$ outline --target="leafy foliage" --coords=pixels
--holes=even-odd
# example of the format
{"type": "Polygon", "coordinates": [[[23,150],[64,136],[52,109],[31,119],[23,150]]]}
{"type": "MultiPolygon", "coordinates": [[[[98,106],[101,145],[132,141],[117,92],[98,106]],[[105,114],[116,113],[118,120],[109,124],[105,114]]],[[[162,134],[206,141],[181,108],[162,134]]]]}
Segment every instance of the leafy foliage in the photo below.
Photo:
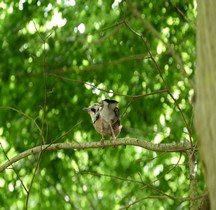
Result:
{"type": "MultiPolygon", "coordinates": [[[[122,114],[121,120],[124,127],[120,137],[132,137],[156,143],[178,142],[189,140],[188,129],[192,123],[192,111],[191,98],[193,94],[193,79],[195,62],[195,26],[196,6],[193,1],[133,1],[133,3],[122,1],[75,1],[71,0],[45,1],[9,1],[0,3],[1,15],[0,37],[1,41],[0,86],[1,93],[0,102],[0,138],[2,147],[0,159],[1,163],[21,152],[44,143],[77,141],[78,142],[99,141],[100,135],[94,130],[89,117],[81,109],[105,98],[113,98],[117,100],[122,114]],[[150,94],[161,90],[164,93],[150,94]],[[144,38],[144,42],[135,32],[144,38]],[[154,59],[150,58],[149,49],[154,59]],[[172,99],[171,95],[175,98],[176,102],[172,99]],[[185,116],[185,122],[181,115],[185,116]]],[[[190,203],[179,198],[190,197],[189,182],[188,156],[184,153],[158,153],[128,146],[115,148],[68,151],[44,152],[38,162],[38,155],[31,156],[14,164],[15,171],[8,169],[1,174],[0,181],[1,192],[0,203],[6,209],[24,209],[28,195],[28,209],[38,209],[39,205],[43,209],[120,209],[139,199],[146,198],[130,207],[134,209],[187,209],[190,203]],[[150,196],[166,196],[166,199],[155,198],[150,196]],[[30,192],[26,193],[20,179],[30,192]],[[34,172],[39,162],[39,168],[34,177],[34,172]],[[173,196],[172,200],[168,195],[173,196]]],[[[198,169],[198,193],[202,192],[204,185],[199,166],[198,169]]],[[[194,142],[194,135],[192,130],[191,135],[194,142]]]]}

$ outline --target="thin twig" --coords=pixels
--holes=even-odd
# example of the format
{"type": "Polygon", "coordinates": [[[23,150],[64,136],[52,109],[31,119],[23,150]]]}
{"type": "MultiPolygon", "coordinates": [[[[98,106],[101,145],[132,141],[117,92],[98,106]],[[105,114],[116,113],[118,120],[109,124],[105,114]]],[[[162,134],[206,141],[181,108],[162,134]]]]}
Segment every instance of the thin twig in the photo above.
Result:
{"type": "Polygon", "coordinates": [[[125,19],[125,24],[128,29],[134,34],[140,38],[143,42],[147,50],[149,55],[155,66],[164,84],[165,88],[165,89],[170,96],[174,102],[178,110],[179,111],[186,128],[187,128],[189,138],[191,145],[192,148],[193,146],[193,144],[191,134],[190,128],[180,107],[176,100],[172,94],[165,79],[164,78],[161,70],[159,66],[153,56],[143,36],[135,31],[127,22],[125,19]]]}
{"type": "Polygon", "coordinates": [[[6,153],[1,143],[0,143],[2,150],[5,156],[10,163],[10,164],[12,167],[17,176],[21,183],[23,187],[27,194],[28,194],[28,190],[25,186],[25,185],[19,175],[16,169],[14,168],[13,163],[12,164],[6,153]]]}
{"type": "MultiPolygon", "coordinates": [[[[108,62],[102,63],[94,64],[84,67],[82,66],[76,68],[68,69],[64,70],[66,71],[62,71],[62,69],[54,69],[52,70],[52,74],[61,75],[65,75],[78,72],[77,71],[77,68],[79,69],[80,67],[82,70],[81,74],[83,72],[85,73],[86,71],[101,70],[105,68],[105,67],[117,65],[128,62],[133,61],[139,60],[141,61],[146,60],[151,58],[145,54],[134,54],[136,55],[131,55],[119,58],[108,62]]],[[[16,72],[15,75],[17,77],[25,77],[25,76],[29,77],[30,76],[39,77],[42,75],[37,72],[32,72],[31,74],[27,74],[27,75],[22,72],[16,72]]],[[[49,75],[47,72],[47,76],[49,75]]],[[[39,62],[39,61],[40,60],[36,61],[39,62]]]]}
{"type": "Polygon", "coordinates": [[[184,67],[184,64],[181,58],[178,53],[176,53],[175,49],[168,43],[170,42],[165,41],[164,38],[162,38],[161,34],[145,19],[142,16],[138,10],[134,7],[133,6],[130,0],[126,0],[128,7],[132,12],[135,17],[139,19],[144,26],[156,37],[164,44],[174,59],[176,60],[177,64],[179,64],[181,72],[185,79],[186,77],[187,79],[187,74],[184,67]]]}
{"type": "Polygon", "coordinates": [[[42,147],[44,140],[44,136],[48,136],[46,135],[44,135],[44,128],[46,116],[46,108],[47,96],[46,79],[47,75],[46,74],[46,53],[45,55],[46,50],[45,48],[46,40],[51,36],[52,32],[50,33],[44,38],[42,36],[38,30],[34,21],[33,22],[34,26],[36,31],[43,43],[43,72],[44,88],[44,92],[43,109],[42,121],[41,130],[41,136],[42,138],[40,140],[40,149],[38,157],[38,160],[34,171],[33,174],[30,184],[29,189],[29,191],[26,198],[26,204],[25,209],[27,210],[28,208],[28,203],[31,189],[32,189],[33,184],[36,174],[37,171],[39,167],[40,163],[40,162],[42,155],[43,150],[42,147]]]}
{"type": "Polygon", "coordinates": [[[144,200],[149,199],[172,199],[172,200],[184,202],[185,201],[198,200],[204,197],[203,196],[203,195],[195,197],[197,198],[193,198],[187,197],[183,198],[171,196],[172,197],[168,196],[164,195],[166,196],[153,195],[155,196],[146,196],[134,201],[135,202],[132,202],[126,206],[123,207],[118,210],[122,210],[127,209],[130,207],[144,200]]]}
{"type": "Polygon", "coordinates": [[[94,176],[103,177],[107,177],[117,180],[119,180],[132,183],[143,184],[141,181],[139,181],[127,178],[117,176],[106,174],[96,172],[82,171],[78,171],[77,174],[80,175],[78,174],[82,174],[86,175],[85,174],[94,176]]]}
{"type": "Polygon", "coordinates": [[[20,114],[31,121],[32,123],[33,121],[33,123],[39,132],[41,138],[42,138],[44,137],[40,134],[42,134],[41,129],[34,119],[30,116],[26,114],[20,110],[17,109],[13,107],[7,106],[0,106],[0,109],[5,109],[14,111],[20,114]]]}
{"type": "Polygon", "coordinates": [[[160,199],[170,199],[180,201],[188,201],[201,199],[204,195],[202,195],[194,197],[177,197],[167,194],[160,190],[150,184],[145,184],[143,180],[142,179],[141,175],[139,173],[140,179],[141,181],[136,180],[132,179],[128,179],[128,178],[121,177],[105,174],[92,172],[84,171],[80,171],[76,174],[89,174],[95,176],[100,176],[107,177],[118,180],[135,183],[143,185],[148,185],[148,187],[152,189],[158,193],[162,195],[163,196],[146,196],[142,198],[130,203],[130,204],[126,206],[121,208],[122,209],[126,209],[131,206],[144,200],[149,198],[160,199]]]}
{"type": "Polygon", "coordinates": [[[143,185],[145,186],[140,189],[142,189],[149,186],[149,184],[152,184],[158,181],[167,174],[169,173],[176,168],[179,163],[181,159],[182,153],[180,153],[179,159],[178,159],[176,164],[173,165],[175,166],[173,166],[161,176],[149,183],[145,185],[143,185]]]}
{"type": "Polygon", "coordinates": [[[92,84],[88,82],[86,82],[82,80],[77,80],[66,77],[60,76],[56,74],[50,73],[47,75],[52,76],[59,78],[63,80],[75,82],[85,84],[83,85],[87,85],[93,88],[94,89],[95,89],[108,93],[112,93],[116,95],[123,96],[129,98],[137,98],[146,97],[152,95],[165,93],[168,91],[165,89],[154,91],[150,93],[141,94],[137,95],[132,95],[122,94],[118,92],[114,91],[107,90],[102,88],[98,88],[95,84],[92,84]]]}

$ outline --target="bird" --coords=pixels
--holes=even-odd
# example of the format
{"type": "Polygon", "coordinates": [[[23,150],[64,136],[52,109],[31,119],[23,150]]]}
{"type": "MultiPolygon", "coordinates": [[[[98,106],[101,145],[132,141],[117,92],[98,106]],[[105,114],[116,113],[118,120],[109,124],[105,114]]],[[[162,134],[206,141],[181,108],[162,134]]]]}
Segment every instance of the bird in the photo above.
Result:
{"type": "Polygon", "coordinates": [[[102,104],[98,103],[95,103],[87,108],[82,109],[88,112],[91,118],[94,127],[96,131],[102,135],[101,142],[103,143],[105,139],[104,136],[110,136],[110,141],[116,140],[116,138],[119,134],[121,132],[122,126],[120,123],[120,112],[118,107],[117,106],[118,102],[116,100],[107,99],[103,100],[102,99],[102,104]]]}

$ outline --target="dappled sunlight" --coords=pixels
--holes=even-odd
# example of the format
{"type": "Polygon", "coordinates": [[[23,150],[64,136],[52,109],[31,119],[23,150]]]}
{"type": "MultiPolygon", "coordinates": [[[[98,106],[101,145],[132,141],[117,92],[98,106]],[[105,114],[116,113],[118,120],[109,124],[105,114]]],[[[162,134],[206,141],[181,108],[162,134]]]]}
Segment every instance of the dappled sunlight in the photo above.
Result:
{"type": "MultiPolygon", "coordinates": [[[[0,3],[1,12],[0,16],[1,24],[0,28],[2,43],[0,82],[2,97],[0,97],[0,118],[1,168],[0,186],[4,193],[0,197],[1,203],[5,208],[24,209],[38,208],[45,209],[125,209],[129,208],[140,209],[180,209],[183,204],[185,209],[189,209],[191,194],[190,187],[190,172],[188,163],[192,150],[191,146],[195,148],[196,140],[193,127],[191,102],[194,94],[193,85],[196,53],[195,42],[195,24],[196,2],[182,2],[160,1],[156,3],[148,0],[140,1],[123,1],[119,0],[107,1],[84,1],[68,0],[44,1],[20,0],[0,3]],[[117,100],[120,113],[118,117],[123,127],[115,140],[108,136],[101,142],[101,135],[94,128],[95,123],[82,109],[96,103],[101,103],[105,99],[117,100]]],[[[198,192],[203,192],[204,186],[200,162],[192,173],[197,180],[198,192]]],[[[101,129],[111,129],[114,123],[113,117],[109,122],[101,121],[101,129]]],[[[101,117],[101,106],[99,110],[92,109],[95,118],[101,117]]],[[[118,114],[116,108],[111,113],[118,114]]],[[[199,159],[195,149],[195,156],[199,159]]]]}

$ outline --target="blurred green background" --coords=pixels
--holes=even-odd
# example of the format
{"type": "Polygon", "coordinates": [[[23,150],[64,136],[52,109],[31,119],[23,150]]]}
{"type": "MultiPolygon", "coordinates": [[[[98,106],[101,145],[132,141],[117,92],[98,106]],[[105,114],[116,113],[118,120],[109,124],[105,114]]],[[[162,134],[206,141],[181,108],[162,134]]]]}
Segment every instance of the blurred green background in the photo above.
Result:
{"type": "MultiPolygon", "coordinates": [[[[164,83],[143,41],[126,26],[125,20],[133,30],[142,35],[159,67],[171,93],[180,107],[188,125],[192,127],[192,109],[193,83],[196,51],[195,44],[196,1],[177,0],[153,1],[96,1],[52,0],[48,1],[30,0],[8,1],[0,2],[0,42],[1,46],[0,61],[0,139],[2,145],[0,159],[1,164],[16,155],[41,143],[41,135],[35,124],[42,128],[45,143],[58,142],[84,142],[99,141],[101,137],[93,128],[90,118],[82,109],[105,98],[118,100],[122,116],[121,120],[123,127],[120,138],[131,137],[155,143],[178,143],[189,139],[186,126],[174,102],[168,93],[163,93],[140,97],[128,97],[151,93],[165,89],[164,83]],[[46,87],[46,116],[43,115],[45,85],[46,87]]],[[[113,148],[80,150],[63,150],[43,153],[29,194],[28,209],[120,209],[137,200],[150,196],[160,196],[169,195],[179,198],[190,197],[188,158],[186,154],[174,153],[157,153],[136,147],[129,146],[113,148]]],[[[20,182],[20,178],[28,190],[38,161],[38,155],[33,155],[14,164],[15,171],[10,168],[0,174],[0,205],[4,209],[22,209],[26,207],[27,194],[20,182]]],[[[131,206],[130,209],[156,209],[160,210],[189,209],[189,202],[167,198],[147,198],[131,206]]],[[[204,183],[199,165],[199,156],[197,174],[197,192],[202,194],[204,183]]],[[[195,144],[193,129],[191,129],[192,138],[195,144]]]]}

